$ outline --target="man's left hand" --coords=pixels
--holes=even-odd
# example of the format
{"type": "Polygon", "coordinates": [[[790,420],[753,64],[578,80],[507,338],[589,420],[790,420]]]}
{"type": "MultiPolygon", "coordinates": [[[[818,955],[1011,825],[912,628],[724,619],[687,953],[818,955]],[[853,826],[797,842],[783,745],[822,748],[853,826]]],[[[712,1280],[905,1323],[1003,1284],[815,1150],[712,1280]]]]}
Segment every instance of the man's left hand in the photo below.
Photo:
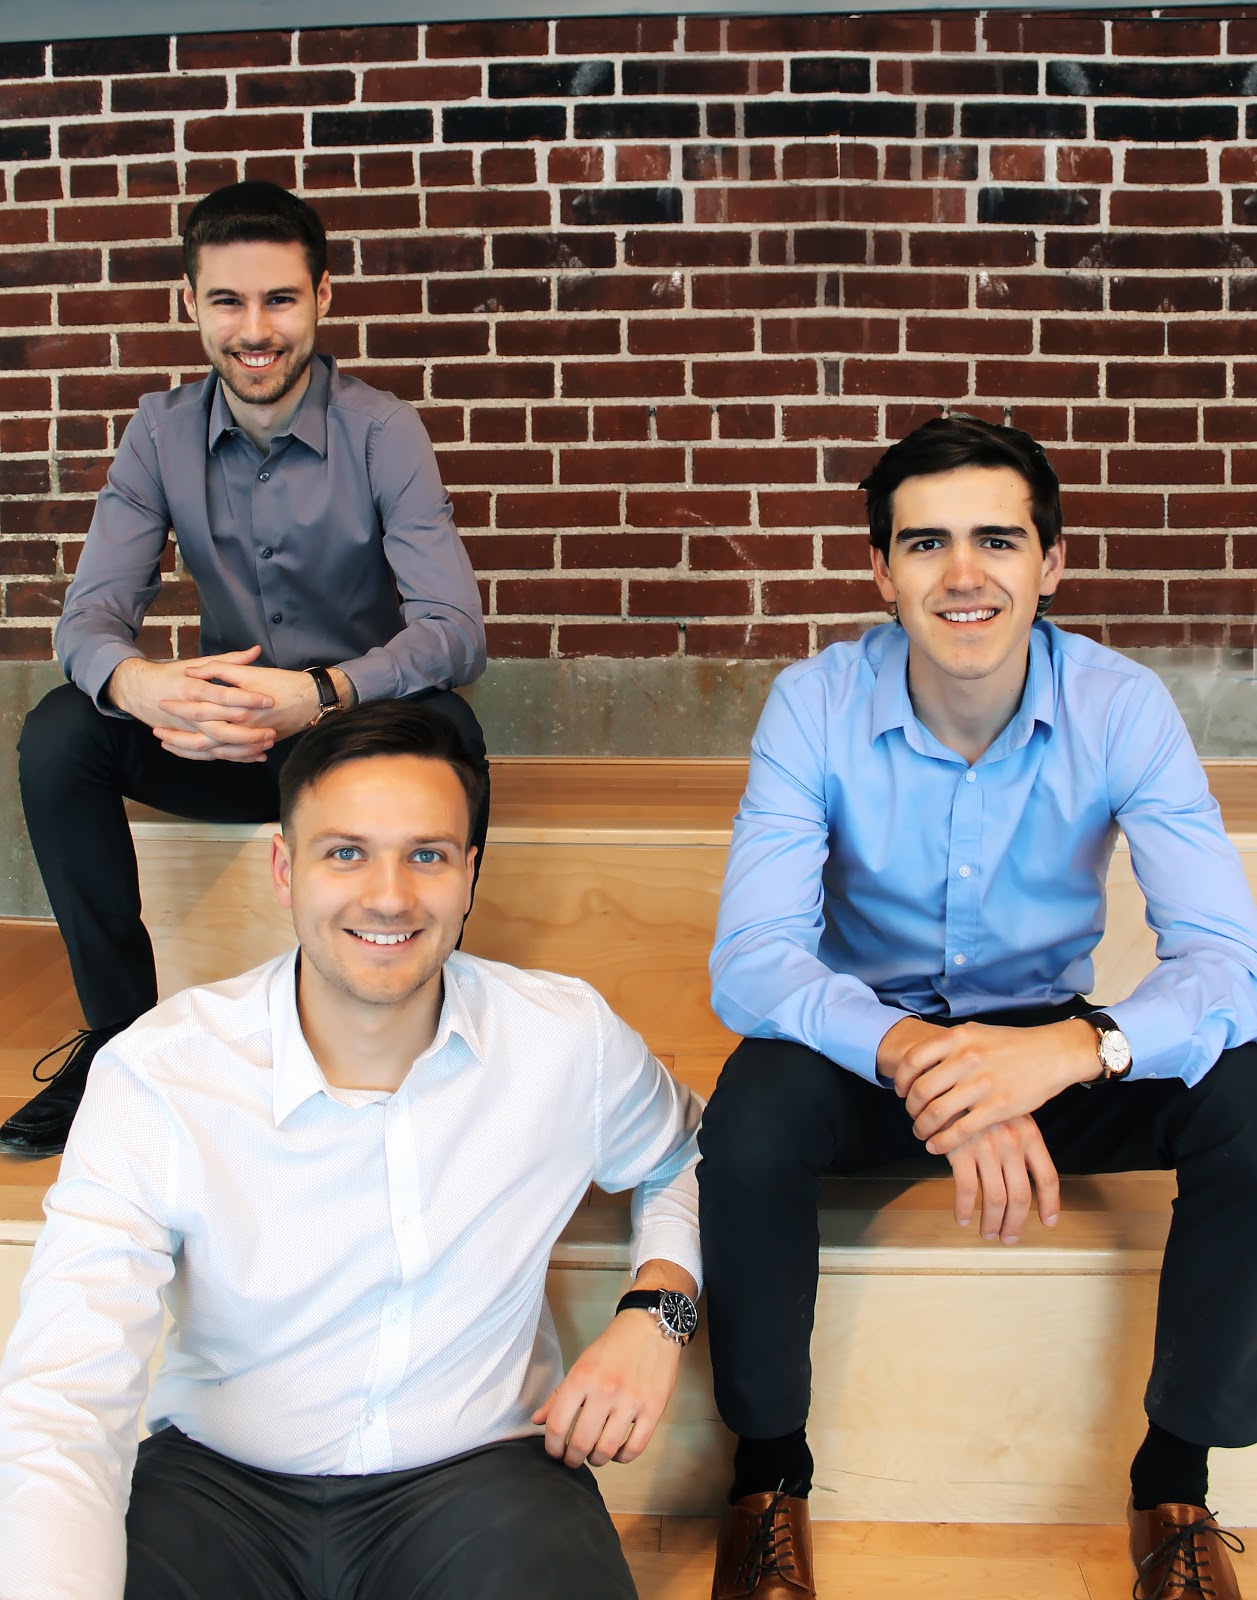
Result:
{"type": "Polygon", "coordinates": [[[907,1049],[894,1074],[894,1089],[905,1101],[916,1133],[931,1154],[948,1155],[980,1130],[1032,1113],[1067,1087],[1095,1078],[1099,1071],[1095,1029],[1082,1017],[1037,1027],[1019,1028],[967,1023],[935,1033],[907,1049]]]}
{"type": "MultiPolygon", "coordinates": [[[[251,713],[248,719],[254,726],[264,726],[273,730],[276,742],[301,732],[313,722],[319,710],[318,692],[312,677],[304,671],[215,662],[189,665],[186,671],[187,678],[224,683],[233,687],[268,696],[273,703],[271,707],[251,713]]],[[[177,716],[184,717],[183,701],[162,701],[163,707],[177,716]]],[[[189,700],[195,699],[195,686],[190,684],[189,700]]]]}
{"type": "Polygon", "coordinates": [[[544,1424],[546,1453],[575,1469],[586,1462],[599,1467],[612,1460],[624,1463],[637,1459],[648,1443],[677,1381],[682,1348],[664,1336],[649,1311],[626,1310],[585,1350],[549,1398],[531,1417],[534,1424],[544,1424]]]}

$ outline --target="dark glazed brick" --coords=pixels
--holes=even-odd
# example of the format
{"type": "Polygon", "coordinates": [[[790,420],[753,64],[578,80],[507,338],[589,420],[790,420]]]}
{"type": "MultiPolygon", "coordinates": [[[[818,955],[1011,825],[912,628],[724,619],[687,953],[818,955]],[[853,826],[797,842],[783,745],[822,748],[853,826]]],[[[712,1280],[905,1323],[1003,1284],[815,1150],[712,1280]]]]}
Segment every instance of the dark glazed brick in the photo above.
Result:
{"type": "MultiPolygon", "coordinates": [[[[799,265],[863,265],[867,258],[868,236],[864,229],[834,227],[830,228],[799,228],[793,232],[793,247],[794,261],[799,265]]],[[[761,251],[765,237],[761,236],[761,251]]]]}
{"type": "Polygon", "coordinates": [[[1007,102],[967,105],[961,108],[961,135],[967,137],[1020,140],[1035,139],[1083,139],[1086,135],[1086,110],[1080,105],[1045,102],[1007,102]]]}
{"type": "Polygon", "coordinates": [[[745,137],[752,138],[828,136],[914,138],[916,132],[916,109],[911,103],[820,101],[766,101],[749,104],[745,109],[745,137]]]}
{"type": "Polygon", "coordinates": [[[686,60],[651,62],[633,61],[625,62],[622,69],[623,93],[634,96],[663,95],[744,95],[748,92],[750,64],[743,61],[707,61],[690,58],[686,60]]]}
{"type": "Polygon", "coordinates": [[[496,99],[563,98],[609,94],[614,93],[614,67],[608,60],[554,63],[495,63],[489,67],[489,96],[496,99]]]}
{"type": "Polygon", "coordinates": [[[679,189],[657,188],[564,191],[561,204],[563,222],[578,225],[602,225],[606,226],[680,223],[682,216],[682,197],[679,189]]]}
{"type": "Polygon", "coordinates": [[[349,71],[294,71],[281,73],[241,74],[237,80],[237,105],[243,109],[338,104],[351,102],[355,95],[355,77],[349,71]]]}
{"type": "Polygon", "coordinates": [[[631,266],[680,268],[716,266],[733,267],[749,265],[751,257],[751,239],[749,234],[724,231],[706,233],[687,230],[669,235],[647,234],[627,234],[625,241],[625,262],[631,266]]]}
{"type": "Polygon", "coordinates": [[[433,116],[430,110],[417,108],[364,112],[338,112],[314,113],[312,119],[312,143],[317,146],[331,146],[430,143],[433,138],[433,116]]]}
{"type": "Polygon", "coordinates": [[[298,59],[302,64],[325,65],[340,63],[354,63],[415,60],[417,55],[418,31],[415,26],[369,26],[358,28],[302,30],[298,40],[298,59]]]}
{"type": "Polygon", "coordinates": [[[170,57],[170,40],[166,35],[152,37],[104,38],[55,42],[52,47],[52,67],[54,77],[97,77],[123,74],[164,72],[168,69],[170,57]]]}
{"type": "Polygon", "coordinates": [[[705,133],[709,138],[720,139],[731,139],[737,136],[737,110],[732,104],[707,104],[705,111],[705,133]]]}
{"type": "Polygon", "coordinates": [[[792,61],[790,67],[790,91],[797,94],[823,94],[827,93],[860,94],[869,92],[871,84],[869,62],[860,58],[812,58],[792,61]]]}
{"type": "Polygon", "coordinates": [[[48,160],[51,156],[51,146],[50,129],[48,125],[20,124],[0,128],[0,160],[48,160]]]}
{"type": "MultiPolygon", "coordinates": [[[[1173,143],[1232,140],[1237,137],[1239,118],[1236,106],[1099,106],[1095,112],[1096,139],[1107,142],[1124,140],[1173,143]]],[[[1254,110],[1250,105],[1249,118],[1254,110]]]]}
{"type": "Polygon", "coordinates": [[[429,25],[425,30],[425,54],[430,59],[473,59],[486,56],[542,56],[547,53],[549,26],[545,21],[512,22],[491,21],[459,24],[429,25]]]}
{"type": "Polygon", "coordinates": [[[1021,95],[1038,93],[1038,63],[1018,61],[924,60],[912,62],[908,70],[911,91],[918,96],[931,95],[948,96],[1021,95]]]}
{"type": "Polygon", "coordinates": [[[574,133],[576,138],[595,139],[664,139],[697,137],[700,128],[698,106],[674,103],[613,102],[578,106],[574,110],[574,133]]]}
{"type": "Polygon", "coordinates": [[[229,67],[259,68],[269,66],[288,65],[292,59],[292,35],[285,31],[181,36],[176,39],[176,59],[179,70],[200,70],[229,67]]]}
{"type": "Polygon", "coordinates": [[[925,137],[933,139],[948,139],[955,133],[956,108],[948,104],[930,104],[925,107],[924,126],[925,137]]]}
{"type": "Polygon", "coordinates": [[[41,77],[45,69],[45,46],[41,43],[20,43],[0,45],[0,77],[11,78],[41,77]]]}
{"type": "Polygon", "coordinates": [[[111,95],[111,108],[114,113],[189,110],[221,110],[227,106],[227,79],[222,76],[196,76],[168,74],[157,78],[123,79],[113,85],[111,95]]]}
{"type": "Polygon", "coordinates": [[[111,249],[109,255],[109,281],[115,283],[149,283],[178,281],[182,274],[182,258],[180,248],[174,244],[166,246],[116,247],[111,249]]]}
{"type": "Polygon", "coordinates": [[[1251,232],[1211,233],[1185,231],[1172,233],[1047,234],[1045,242],[1045,263],[1049,268],[1071,270],[1082,267],[1094,270],[1112,268],[1133,272],[1160,270],[1194,271],[1232,268],[1237,251],[1251,256],[1257,254],[1257,235],[1251,232]]]}
{"type": "Polygon", "coordinates": [[[442,130],[445,143],[508,142],[539,140],[557,142],[566,137],[566,109],[562,107],[537,106],[533,107],[453,107],[442,111],[442,130]]]}
{"type": "Polygon", "coordinates": [[[1048,95],[1150,99],[1236,98],[1247,94],[1245,85],[1252,68],[1249,63],[1204,63],[1177,60],[1163,63],[1050,61],[1047,65],[1047,91],[1048,95]]]}
{"type": "Polygon", "coordinates": [[[1025,225],[1048,224],[1063,226],[1094,225],[1099,221],[1099,195],[1097,190],[1074,190],[1039,187],[1013,188],[1001,186],[981,188],[978,197],[978,222],[983,223],[1025,225]]]}
{"type": "Polygon", "coordinates": [[[592,270],[614,266],[616,262],[616,240],[610,233],[534,233],[512,237],[493,237],[492,242],[492,259],[494,268],[500,270],[520,269],[538,271],[550,269],[572,270],[583,269],[592,270]]]}
{"type": "Polygon", "coordinates": [[[377,239],[362,241],[362,262],[364,275],[383,276],[425,274],[436,272],[457,272],[480,271],[484,264],[484,241],[482,237],[443,237],[430,235],[420,238],[377,239]]]}
{"type": "Polygon", "coordinates": [[[59,155],[72,159],[157,154],[174,151],[173,121],[163,119],[150,121],[110,122],[64,126],[59,130],[59,155]]]}

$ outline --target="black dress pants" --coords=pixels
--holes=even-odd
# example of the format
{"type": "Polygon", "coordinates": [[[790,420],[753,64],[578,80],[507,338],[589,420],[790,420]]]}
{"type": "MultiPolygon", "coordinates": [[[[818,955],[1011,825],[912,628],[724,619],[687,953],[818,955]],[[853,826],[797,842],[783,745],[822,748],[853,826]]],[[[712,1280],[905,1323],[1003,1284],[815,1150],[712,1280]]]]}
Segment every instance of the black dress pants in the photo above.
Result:
{"type": "MultiPolygon", "coordinates": [[[[718,1410],[731,1431],[749,1438],[779,1438],[805,1425],[810,1401],[810,1347],[818,1279],[818,1192],[823,1175],[863,1172],[920,1158],[922,1173],[948,1174],[946,1159],[927,1156],[914,1134],[903,1100],[795,1042],[747,1039],[727,1061],[700,1127],[700,1211],[710,1342],[718,1410]]],[[[1257,1442],[1257,1044],[1226,1051],[1201,1081],[1114,1081],[1070,1088],[1033,1113],[1058,1172],[1075,1175],[1176,1169],[1179,1184],[1160,1279],[1153,1366],[1144,1402],[1151,1421],[1197,1445],[1238,1447],[1257,1442]]],[[[994,1014],[972,1020],[1029,1025],[1047,1023],[1089,1009],[1080,1003],[1046,1011],[994,1014]]]]}
{"type": "Polygon", "coordinates": [[[636,1590],[593,1475],[586,1466],[574,1471],[548,1458],[539,1437],[504,1442],[432,1467],[362,1476],[302,1476],[266,1471],[239,1464],[168,1428],[140,1444],[128,1516],[125,1600],[635,1600],[636,1590]]]}
{"type": "MultiPolygon", "coordinates": [[[[275,744],[264,763],[194,762],[164,751],[150,728],[134,719],[106,716],[72,683],[53,689],[26,718],[19,742],[19,781],[27,829],[52,909],[66,946],[78,998],[89,1028],[103,1028],[130,1021],[157,1003],[157,986],[152,946],[141,919],[141,901],[135,852],[124,808],[125,798],[190,819],[225,822],[265,822],[278,816],[278,773],[298,735],[275,744]]],[[[451,691],[426,691],[415,696],[454,722],[473,761],[488,773],[483,735],[470,706],[451,691]]],[[[489,803],[488,789],[473,828],[477,872],[483,857],[489,803]]]]}

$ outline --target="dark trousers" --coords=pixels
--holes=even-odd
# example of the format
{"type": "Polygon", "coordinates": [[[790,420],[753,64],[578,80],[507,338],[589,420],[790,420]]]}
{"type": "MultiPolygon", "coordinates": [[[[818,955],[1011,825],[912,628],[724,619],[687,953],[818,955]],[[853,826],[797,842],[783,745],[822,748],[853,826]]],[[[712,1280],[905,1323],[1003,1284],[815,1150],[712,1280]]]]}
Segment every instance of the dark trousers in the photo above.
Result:
{"type": "MultiPolygon", "coordinates": [[[[818,1195],[821,1176],[876,1169],[920,1157],[922,1173],[950,1173],[945,1160],[924,1155],[902,1100],[797,1043],[747,1039],[728,1060],[701,1123],[698,1179],[709,1332],[717,1406],[728,1428],[745,1438],[780,1438],[806,1424],[810,1395],[810,1346],[818,1278],[818,1195]]],[[[1111,1082],[1067,1089],[1033,1114],[1059,1172],[1093,1174],[1156,1169],[1177,1170],[1178,1188],[1161,1274],[1152,1372],[1144,1400],[1148,1414],[1159,1426],[1198,1445],[1240,1447],[1257,1441],[1257,1044],[1229,1050],[1191,1089],[1180,1081],[1111,1082]]],[[[1046,1011],[993,1015],[974,1020],[1031,1025],[1059,1020],[1084,1008],[1074,1005],[1046,1011]]]]}
{"type": "Polygon", "coordinates": [[[288,1475],[243,1466],[168,1428],[140,1444],[127,1521],[126,1600],[635,1600],[636,1590],[592,1472],[551,1461],[538,1438],[505,1442],[430,1468],[353,1477],[288,1475]]]}
{"type": "MultiPolygon", "coordinates": [[[[124,798],[191,819],[225,822],[264,822],[278,817],[278,772],[298,736],[275,744],[264,764],[191,761],[164,751],[150,728],[132,719],[104,716],[76,686],[66,683],[51,691],[26,718],[19,743],[19,781],[28,834],[66,948],[76,989],[88,1027],[100,1028],[130,1021],[157,1003],[157,986],[152,946],[142,920],[136,856],[124,808],[124,798]]],[[[483,734],[469,705],[450,691],[433,691],[414,696],[454,721],[473,760],[487,771],[483,734]]],[[[487,786],[484,803],[473,827],[477,871],[483,856],[489,805],[487,786]]]]}

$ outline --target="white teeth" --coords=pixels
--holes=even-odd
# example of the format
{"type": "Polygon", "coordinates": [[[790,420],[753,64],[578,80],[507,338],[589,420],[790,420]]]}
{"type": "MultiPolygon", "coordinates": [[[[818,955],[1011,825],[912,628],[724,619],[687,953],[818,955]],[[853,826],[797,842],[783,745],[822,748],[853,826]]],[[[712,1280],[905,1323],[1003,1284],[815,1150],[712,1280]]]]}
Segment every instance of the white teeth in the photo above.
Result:
{"type": "Polygon", "coordinates": [[[352,930],[359,939],[378,945],[394,945],[406,942],[411,935],[407,933],[391,934],[352,930]]]}
{"type": "Polygon", "coordinates": [[[944,618],[951,622],[970,622],[988,620],[996,615],[996,611],[992,609],[978,611],[956,612],[943,613],[944,618]]]}
{"type": "Polygon", "coordinates": [[[246,354],[242,352],[236,352],[237,359],[243,364],[249,367],[260,368],[270,365],[278,357],[278,353],[273,351],[256,354],[246,354]]]}

